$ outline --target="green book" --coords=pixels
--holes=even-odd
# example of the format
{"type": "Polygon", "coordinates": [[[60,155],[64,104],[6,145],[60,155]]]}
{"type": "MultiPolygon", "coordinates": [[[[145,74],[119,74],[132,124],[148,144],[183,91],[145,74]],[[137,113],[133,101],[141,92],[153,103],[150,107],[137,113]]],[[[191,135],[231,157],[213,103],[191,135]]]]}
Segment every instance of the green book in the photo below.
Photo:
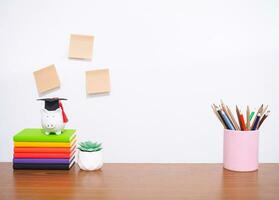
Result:
{"type": "Polygon", "coordinates": [[[62,133],[61,135],[56,135],[51,133],[50,135],[46,135],[44,130],[43,129],[27,128],[29,129],[24,129],[18,133],[13,137],[14,142],[68,142],[72,141],[75,137],[75,130],[71,129],[65,129],[62,133]]]}

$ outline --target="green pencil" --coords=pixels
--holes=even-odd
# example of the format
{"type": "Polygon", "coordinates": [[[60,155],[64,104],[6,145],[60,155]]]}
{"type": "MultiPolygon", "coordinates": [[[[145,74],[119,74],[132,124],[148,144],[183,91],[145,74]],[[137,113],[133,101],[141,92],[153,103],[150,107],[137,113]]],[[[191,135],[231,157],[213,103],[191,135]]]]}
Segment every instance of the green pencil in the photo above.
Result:
{"type": "Polygon", "coordinates": [[[251,121],[255,113],[253,110],[250,114],[249,119],[251,121]]]}

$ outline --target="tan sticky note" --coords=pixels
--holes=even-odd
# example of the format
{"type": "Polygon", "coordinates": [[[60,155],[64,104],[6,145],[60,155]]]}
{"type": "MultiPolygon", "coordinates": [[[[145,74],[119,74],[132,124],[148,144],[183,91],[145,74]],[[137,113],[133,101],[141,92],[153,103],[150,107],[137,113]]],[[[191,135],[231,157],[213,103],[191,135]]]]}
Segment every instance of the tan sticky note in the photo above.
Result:
{"type": "Polygon", "coordinates": [[[78,35],[72,34],[70,39],[69,58],[86,59],[92,59],[93,45],[94,40],[94,36],[84,35],[78,35]]]}
{"type": "Polygon", "coordinates": [[[58,75],[56,69],[54,65],[51,65],[36,71],[33,73],[34,75],[37,87],[39,93],[43,93],[53,89],[58,88],[60,87],[60,83],[58,75]]]}
{"type": "Polygon", "coordinates": [[[100,69],[102,70],[97,70],[87,71],[86,74],[86,86],[87,94],[91,94],[106,93],[110,92],[110,84],[109,69],[100,69]]]}

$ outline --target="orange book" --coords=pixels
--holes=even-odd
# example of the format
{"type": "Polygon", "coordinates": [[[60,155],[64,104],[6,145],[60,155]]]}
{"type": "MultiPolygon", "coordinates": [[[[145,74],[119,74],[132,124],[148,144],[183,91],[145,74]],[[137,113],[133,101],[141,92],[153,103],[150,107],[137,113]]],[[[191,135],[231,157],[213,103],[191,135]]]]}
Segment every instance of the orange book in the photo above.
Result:
{"type": "Polygon", "coordinates": [[[14,152],[17,153],[69,153],[73,151],[74,148],[75,150],[75,146],[74,146],[70,148],[66,147],[48,147],[50,148],[46,147],[14,147],[14,152]]]}

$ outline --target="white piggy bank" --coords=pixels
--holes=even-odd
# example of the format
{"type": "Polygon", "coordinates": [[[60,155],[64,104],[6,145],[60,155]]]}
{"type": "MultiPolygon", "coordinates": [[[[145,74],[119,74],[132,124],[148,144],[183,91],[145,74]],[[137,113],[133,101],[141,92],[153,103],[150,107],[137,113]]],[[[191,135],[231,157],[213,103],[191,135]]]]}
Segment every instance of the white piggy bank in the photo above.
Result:
{"type": "Polygon", "coordinates": [[[64,129],[65,125],[63,121],[62,112],[61,108],[59,108],[54,111],[49,111],[45,109],[42,109],[41,112],[41,120],[42,128],[45,130],[45,134],[48,135],[51,133],[56,133],[56,135],[60,135],[61,133],[64,129]]]}

